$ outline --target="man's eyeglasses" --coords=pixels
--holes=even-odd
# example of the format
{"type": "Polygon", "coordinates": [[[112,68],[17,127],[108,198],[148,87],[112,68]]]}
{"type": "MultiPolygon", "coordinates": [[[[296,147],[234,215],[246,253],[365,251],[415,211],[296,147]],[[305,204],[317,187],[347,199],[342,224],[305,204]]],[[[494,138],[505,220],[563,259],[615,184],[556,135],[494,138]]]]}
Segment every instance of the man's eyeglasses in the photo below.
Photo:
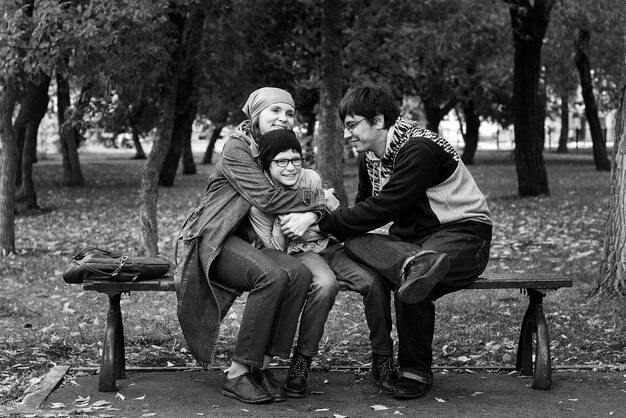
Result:
{"type": "Polygon", "coordinates": [[[357,121],[351,121],[344,124],[343,125],[344,132],[346,130],[348,130],[351,134],[353,131],[359,123],[366,119],[367,118],[363,118],[357,121]]]}
{"type": "Polygon", "coordinates": [[[292,159],[283,159],[271,160],[276,163],[277,166],[282,168],[287,167],[290,162],[291,162],[294,167],[297,167],[301,166],[303,161],[302,158],[296,158],[292,159]]]}

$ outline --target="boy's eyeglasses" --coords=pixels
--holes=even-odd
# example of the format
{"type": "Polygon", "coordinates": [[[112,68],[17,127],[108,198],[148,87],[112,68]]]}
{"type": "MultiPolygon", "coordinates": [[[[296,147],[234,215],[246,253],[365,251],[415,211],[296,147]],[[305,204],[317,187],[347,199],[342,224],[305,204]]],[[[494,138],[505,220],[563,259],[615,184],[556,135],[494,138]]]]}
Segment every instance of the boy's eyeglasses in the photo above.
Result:
{"type": "Polygon", "coordinates": [[[298,167],[301,166],[303,161],[302,158],[295,158],[291,159],[283,159],[271,160],[276,163],[277,166],[282,168],[287,167],[290,162],[291,162],[294,167],[298,167]]]}
{"type": "Polygon", "coordinates": [[[366,119],[367,118],[363,118],[357,121],[353,121],[343,124],[343,128],[345,130],[343,131],[348,130],[351,134],[353,131],[359,123],[366,119]]]}

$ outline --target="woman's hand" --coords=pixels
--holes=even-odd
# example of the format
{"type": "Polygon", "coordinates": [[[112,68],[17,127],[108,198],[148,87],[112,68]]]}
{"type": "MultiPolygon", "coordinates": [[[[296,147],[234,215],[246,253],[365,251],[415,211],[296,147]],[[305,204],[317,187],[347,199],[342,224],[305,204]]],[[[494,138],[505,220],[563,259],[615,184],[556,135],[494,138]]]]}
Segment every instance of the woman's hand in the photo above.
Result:
{"type": "Polygon", "coordinates": [[[281,229],[285,235],[292,239],[300,237],[318,220],[319,215],[313,212],[306,212],[304,213],[292,213],[284,215],[280,215],[279,217],[281,224],[281,229]]]}
{"type": "Polygon", "coordinates": [[[325,195],[325,201],[326,201],[325,205],[329,212],[332,212],[338,208],[339,208],[340,204],[339,200],[337,198],[334,194],[335,190],[336,189],[333,188],[329,189],[324,189],[325,195]]]}

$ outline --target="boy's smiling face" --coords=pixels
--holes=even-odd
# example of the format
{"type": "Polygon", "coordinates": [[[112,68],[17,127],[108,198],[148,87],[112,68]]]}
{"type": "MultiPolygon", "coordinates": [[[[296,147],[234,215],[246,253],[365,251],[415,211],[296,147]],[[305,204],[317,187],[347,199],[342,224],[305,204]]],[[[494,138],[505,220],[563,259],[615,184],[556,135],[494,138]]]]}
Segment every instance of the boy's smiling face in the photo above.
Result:
{"type": "Polygon", "coordinates": [[[301,163],[298,165],[294,165],[292,160],[297,159],[301,159],[301,154],[293,150],[289,150],[278,153],[273,159],[268,171],[273,181],[282,185],[288,188],[297,184],[300,178],[302,167],[301,163]],[[279,167],[277,162],[282,160],[286,160],[288,164],[284,167],[279,167]]]}

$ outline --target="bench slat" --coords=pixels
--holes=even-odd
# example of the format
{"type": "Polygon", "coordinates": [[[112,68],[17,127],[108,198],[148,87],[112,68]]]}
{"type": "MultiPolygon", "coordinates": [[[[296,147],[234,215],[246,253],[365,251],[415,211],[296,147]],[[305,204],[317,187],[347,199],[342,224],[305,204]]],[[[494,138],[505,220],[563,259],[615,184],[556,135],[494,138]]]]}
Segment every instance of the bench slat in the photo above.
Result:
{"type": "Polygon", "coordinates": [[[88,280],[83,282],[83,290],[106,292],[119,292],[142,291],[175,291],[174,278],[173,276],[165,276],[161,278],[153,280],[144,280],[132,282],[120,282],[101,280],[88,280]]]}
{"type": "Polygon", "coordinates": [[[537,275],[514,273],[500,273],[482,276],[468,288],[471,289],[489,289],[512,288],[555,289],[563,287],[572,287],[573,284],[571,279],[565,276],[559,275],[551,275],[547,274],[537,275]]]}
{"type": "MultiPolygon", "coordinates": [[[[514,273],[499,273],[482,276],[467,289],[502,289],[517,288],[522,289],[526,288],[541,289],[557,289],[563,287],[572,287],[572,280],[566,276],[560,275],[551,275],[547,274],[537,275],[514,273]]],[[[85,281],[82,289],[91,291],[110,292],[149,291],[175,291],[174,280],[173,276],[165,276],[159,279],[130,282],[100,281],[96,280],[92,281],[85,281]]]]}

